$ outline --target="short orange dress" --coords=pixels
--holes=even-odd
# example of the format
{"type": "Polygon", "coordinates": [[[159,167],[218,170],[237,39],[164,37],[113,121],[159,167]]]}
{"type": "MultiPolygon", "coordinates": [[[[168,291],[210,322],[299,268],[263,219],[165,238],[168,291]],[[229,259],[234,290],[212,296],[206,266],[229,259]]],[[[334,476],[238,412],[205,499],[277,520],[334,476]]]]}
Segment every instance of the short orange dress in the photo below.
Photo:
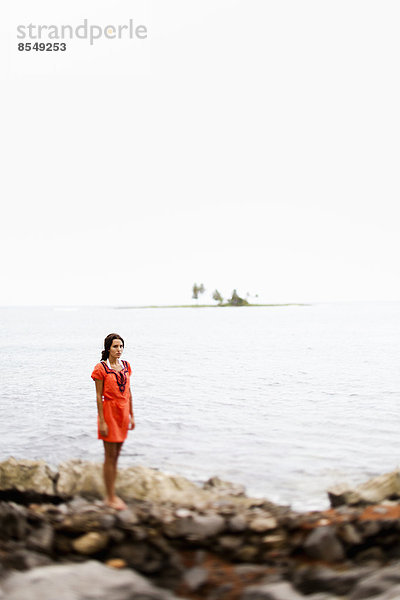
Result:
{"type": "Polygon", "coordinates": [[[120,372],[110,368],[106,361],[102,361],[95,366],[91,376],[93,380],[103,380],[103,410],[104,418],[108,426],[108,437],[100,436],[99,423],[98,417],[98,439],[110,442],[123,442],[127,437],[130,419],[130,399],[130,378],[132,371],[130,365],[127,361],[121,361],[123,368],[120,372]]]}

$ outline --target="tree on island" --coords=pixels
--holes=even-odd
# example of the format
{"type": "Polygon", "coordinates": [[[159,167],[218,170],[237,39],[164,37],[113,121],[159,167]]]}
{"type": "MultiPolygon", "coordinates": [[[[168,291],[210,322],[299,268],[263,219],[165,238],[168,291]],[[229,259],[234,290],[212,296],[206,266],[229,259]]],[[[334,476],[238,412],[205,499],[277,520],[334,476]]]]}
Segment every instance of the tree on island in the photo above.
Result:
{"type": "Polygon", "coordinates": [[[219,303],[219,305],[222,305],[223,303],[223,298],[219,291],[217,289],[213,292],[212,299],[219,303]]]}
{"type": "Polygon", "coordinates": [[[249,305],[249,302],[238,295],[236,289],[234,289],[232,293],[232,296],[230,300],[228,300],[228,305],[233,306],[242,306],[249,305]]]}
{"type": "Polygon", "coordinates": [[[192,298],[196,300],[198,300],[199,296],[199,294],[203,294],[205,292],[205,288],[203,283],[200,284],[200,286],[197,286],[197,284],[195,282],[192,289],[192,298]]]}

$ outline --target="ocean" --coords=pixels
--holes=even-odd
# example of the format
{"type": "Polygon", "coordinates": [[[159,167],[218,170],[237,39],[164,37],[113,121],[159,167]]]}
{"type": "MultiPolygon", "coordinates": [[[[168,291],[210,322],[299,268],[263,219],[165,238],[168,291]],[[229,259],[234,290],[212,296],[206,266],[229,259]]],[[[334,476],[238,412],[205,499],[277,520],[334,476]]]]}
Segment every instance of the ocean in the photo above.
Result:
{"type": "Polygon", "coordinates": [[[71,308],[0,308],[1,414],[0,461],[8,457],[42,459],[53,465],[73,457],[100,462],[103,456],[102,442],[97,439],[95,387],[90,375],[99,358],[106,334],[117,331],[125,340],[124,358],[131,363],[136,429],[128,434],[120,459],[121,466],[144,465],[185,476],[199,483],[214,475],[246,485],[247,493],[301,509],[321,509],[328,506],[326,488],[340,482],[356,483],[398,467],[400,452],[396,442],[399,430],[400,350],[400,303],[341,303],[275,307],[126,309],[94,307],[71,308]]]}

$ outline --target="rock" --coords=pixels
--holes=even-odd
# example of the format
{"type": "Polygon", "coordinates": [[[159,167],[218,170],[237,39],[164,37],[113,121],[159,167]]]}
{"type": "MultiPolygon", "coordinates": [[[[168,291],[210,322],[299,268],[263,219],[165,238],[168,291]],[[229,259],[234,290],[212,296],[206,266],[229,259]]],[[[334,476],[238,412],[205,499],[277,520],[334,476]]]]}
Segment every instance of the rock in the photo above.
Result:
{"type": "Polygon", "coordinates": [[[318,565],[302,566],[295,571],[292,581],[298,590],[309,598],[308,594],[315,592],[329,592],[339,595],[344,595],[349,594],[360,580],[370,574],[369,568],[356,568],[345,570],[340,570],[318,565]]]}
{"type": "Polygon", "coordinates": [[[333,529],[329,526],[315,528],[306,539],[303,547],[307,555],[312,558],[322,560],[329,562],[334,562],[343,560],[345,556],[344,550],[342,545],[336,536],[333,529]]]}
{"type": "Polygon", "coordinates": [[[87,531],[110,529],[113,527],[116,521],[116,516],[96,510],[93,510],[81,513],[74,513],[67,515],[57,526],[58,531],[65,531],[74,533],[89,532],[87,531]]]}
{"type": "Polygon", "coordinates": [[[224,481],[219,478],[215,476],[206,481],[203,485],[203,489],[207,490],[216,491],[221,495],[238,496],[245,496],[245,487],[242,485],[224,481]]]}
{"type": "Polygon", "coordinates": [[[238,549],[242,545],[243,541],[243,537],[236,535],[220,535],[217,541],[219,548],[225,551],[234,551],[238,549]]]}
{"type": "Polygon", "coordinates": [[[339,506],[345,504],[349,505],[364,504],[378,504],[387,499],[396,498],[400,498],[400,470],[395,471],[370,479],[369,481],[353,488],[349,487],[348,485],[342,484],[333,487],[328,490],[328,494],[332,507],[339,506]]]}
{"type": "Polygon", "coordinates": [[[274,517],[271,516],[267,517],[257,517],[250,522],[249,527],[250,530],[261,533],[274,529],[278,526],[277,520],[274,517]]]}
{"type": "Polygon", "coordinates": [[[29,600],[52,600],[56,598],[60,600],[133,600],[137,599],[156,600],[178,600],[172,593],[154,586],[142,576],[130,570],[125,569],[119,570],[109,568],[95,561],[88,561],[80,564],[59,565],[37,568],[25,573],[12,574],[3,582],[2,591],[7,600],[27,600],[27,590],[29,590],[29,600]]]}
{"type": "Polygon", "coordinates": [[[351,523],[347,523],[339,529],[338,534],[341,540],[348,544],[352,546],[354,545],[358,545],[362,543],[362,537],[355,527],[351,523]]]}
{"type": "Polygon", "coordinates": [[[12,457],[0,463],[0,491],[6,491],[15,490],[19,492],[55,496],[55,491],[54,481],[57,476],[44,461],[40,460],[37,461],[28,459],[18,460],[12,457]]]}
{"type": "Polygon", "coordinates": [[[225,527],[225,520],[219,515],[212,514],[202,515],[194,514],[193,517],[178,519],[170,523],[164,524],[164,531],[167,536],[172,538],[185,537],[192,540],[204,540],[208,538],[213,537],[220,533],[225,527]]]}
{"type": "Polygon", "coordinates": [[[77,553],[85,555],[90,555],[98,553],[106,547],[109,539],[107,533],[103,532],[90,532],[83,535],[76,539],[72,541],[72,546],[77,553]]]}
{"type": "Polygon", "coordinates": [[[186,570],[183,578],[184,582],[189,588],[192,591],[196,591],[203,586],[207,582],[208,578],[208,573],[206,569],[200,566],[196,566],[186,570]]]}
{"type": "Polygon", "coordinates": [[[245,517],[241,514],[238,514],[229,519],[228,524],[228,528],[233,532],[240,532],[244,531],[247,527],[247,522],[245,517]]]}
{"type": "Polygon", "coordinates": [[[32,569],[36,567],[44,566],[53,564],[53,562],[47,555],[21,548],[15,551],[9,552],[7,554],[2,560],[4,566],[9,569],[23,570],[32,569]]]}
{"type": "Polygon", "coordinates": [[[124,542],[113,547],[111,552],[112,554],[112,558],[118,558],[124,560],[128,566],[138,570],[143,573],[150,574],[155,573],[161,570],[165,562],[167,561],[163,554],[151,545],[143,542],[124,542]]]}
{"type": "Polygon", "coordinates": [[[388,591],[381,595],[377,596],[374,597],[374,600],[399,600],[400,596],[400,585],[396,585],[398,586],[391,587],[388,591]]]}
{"type": "Polygon", "coordinates": [[[247,563],[248,562],[249,563],[253,561],[256,557],[258,553],[258,548],[254,546],[248,545],[244,545],[244,546],[238,549],[235,553],[235,558],[240,561],[247,563]]]}
{"type": "Polygon", "coordinates": [[[13,503],[0,502],[0,538],[6,540],[11,538],[16,539],[24,539],[28,531],[27,516],[26,509],[13,503]]]}
{"type": "Polygon", "coordinates": [[[353,591],[349,597],[349,600],[360,600],[385,593],[394,586],[400,586],[400,565],[398,564],[378,570],[368,577],[364,578],[358,582],[353,591]]]}
{"type": "Polygon", "coordinates": [[[105,490],[103,480],[103,472],[102,465],[83,461],[79,459],[75,459],[59,464],[59,476],[56,485],[56,490],[58,495],[66,497],[70,497],[78,495],[91,499],[98,498],[104,498],[105,490]]]}
{"type": "Polygon", "coordinates": [[[119,526],[125,529],[129,529],[135,525],[139,524],[139,518],[132,510],[128,508],[128,509],[120,511],[119,510],[116,516],[117,522],[119,526]]]}
{"type": "Polygon", "coordinates": [[[107,560],[105,564],[110,567],[116,569],[120,569],[125,568],[127,567],[127,563],[123,559],[115,558],[113,559],[111,559],[107,560]]]}
{"type": "Polygon", "coordinates": [[[155,502],[172,502],[186,506],[190,506],[202,498],[211,496],[184,477],[165,474],[158,470],[140,466],[136,466],[125,469],[120,469],[116,484],[116,491],[126,502],[132,499],[147,500],[155,502]]]}
{"type": "Polygon", "coordinates": [[[304,597],[297,592],[290,583],[283,581],[282,582],[272,583],[268,583],[253,585],[246,588],[241,596],[241,600],[304,600],[304,597]]]}
{"type": "Polygon", "coordinates": [[[28,537],[26,541],[27,547],[34,550],[48,554],[52,551],[54,539],[54,532],[52,527],[47,523],[42,523],[40,527],[32,531],[28,537]]]}

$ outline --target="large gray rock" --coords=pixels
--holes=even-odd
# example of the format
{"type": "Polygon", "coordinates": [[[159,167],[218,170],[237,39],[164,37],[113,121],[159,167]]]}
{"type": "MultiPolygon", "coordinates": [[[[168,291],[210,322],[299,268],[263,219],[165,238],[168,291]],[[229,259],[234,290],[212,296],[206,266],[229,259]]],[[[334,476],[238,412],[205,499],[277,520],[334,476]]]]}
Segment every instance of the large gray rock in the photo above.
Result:
{"type": "Polygon", "coordinates": [[[308,556],[312,558],[329,562],[334,562],[343,560],[345,556],[344,550],[342,545],[336,536],[333,529],[329,526],[322,526],[314,529],[307,538],[304,544],[304,549],[308,556]]]}
{"type": "MultiPolygon", "coordinates": [[[[123,469],[119,469],[116,484],[116,493],[126,501],[135,499],[162,502],[170,501],[186,505],[191,505],[200,500],[209,500],[214,496],[209,492],[203,490],[183,477],[164,474],[158,470],[140,466],[123,469]]],[[[103,498],[105,493],[103,478],[103,472],[101,464],[87,462],[77,459],[65,462],[59,465],[59,477],[57,483],[57,493],[62,496],[69,496],[79,495],[89,498],[103,498]]]]}
{"type": "Polygon", "coordinates": [[[133,571],[125,569],[121,570],[114,570],[95,561],[89,561],[81,564],[59,565],[44,567],[40,567],[24,573],[14,573],[3,582],[2,589],[3,597],[9,600],[67,600],[173,600],[177,598],[168,591],[155,587],[147,580],[133,571]]]}
{"type": "Polygon", "coordinates": [[[101,464],[86,462],[79,459],[70,460],[59,465],[59,475],[56,486],[57,495],[71,497],[76,495],[80,495],[90,499],[97,498],[104,498],[105,490],[103,479],[103,469],[101,464]]]}
{"type": "Polygon", "coordinates": [[[223,531],[225,527],[225,522],[224,518],[216,514],[211,514],[203,515],[195,514],[189,517],[178,519],[170,523],[164,524],[164,532],[168,537],[175,538],[185,537],[192,540],[203,540],[215,536],[223,531]]]}
{"type": "Polygon", "coordinates": [[[44,461],[40,460],[37,461],[25,459],[17,460],[11,456],[7,460],[0,462],[0,491],[16,490],[20,492],[34,492],[38,494],[51,495],[55,494],[54,482],[56,475],[44,461]]]}
{"type": "MultiPolygon", "coordinates": [[[[379,595],[385,594],[390,591],[391,591],[394,586],[400,587],[400,564],[398,563],[385,568],[379,569],[369,576],[363,579],[357,584],[349,598],[352,600],[361,600],[379,595]]],[[[385,600],[391,598],[393,596],[385,596],[385,600]]],[[[399,599],[400,595],[393,597],[399,599]]]]}
{"type": "Polygon", "coordinates": [[[283,581],[275,583],[269,583],[253,585],[246,588],[241,596],[241,600],[304,600],[304,597],[296,591],[290,583],[283,581]]]}
{"type": "Polygon", "coordinates": [[[373,478],[362,484],[355,487],[351,487],[345,484],[340,484],[328,489],[328,495],[332,506],[335,507],[345,504],[349,505],[366,504],[376,504],[380,503],[386,499],[395,497],[396,498],[400,497],[400,470],[395,471],[373,478]]]}

